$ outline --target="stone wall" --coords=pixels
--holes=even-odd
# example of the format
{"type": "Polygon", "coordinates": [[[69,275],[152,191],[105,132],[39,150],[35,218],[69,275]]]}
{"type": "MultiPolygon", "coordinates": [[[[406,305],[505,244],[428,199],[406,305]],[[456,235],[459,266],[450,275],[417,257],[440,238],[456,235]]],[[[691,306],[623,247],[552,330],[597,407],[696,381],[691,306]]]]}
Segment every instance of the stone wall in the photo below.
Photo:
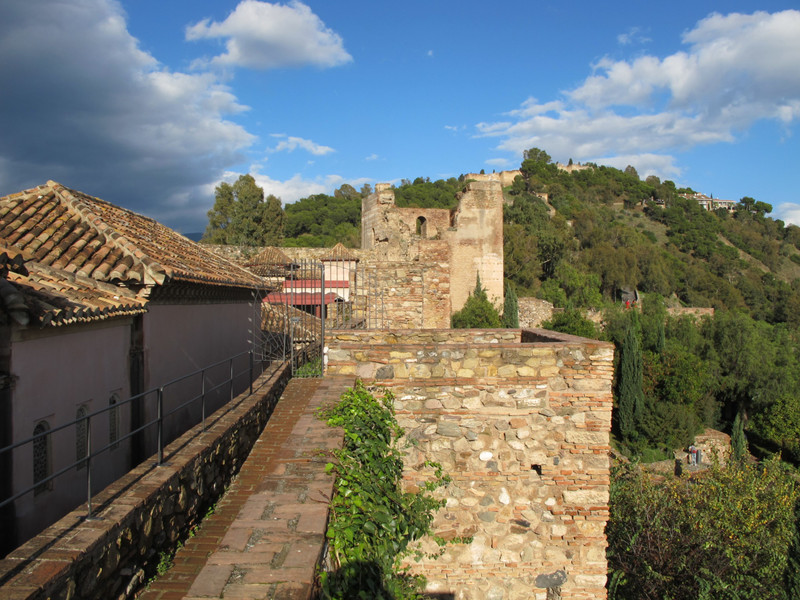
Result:
{"type": "Polygon", "coordinates": [[[155,467],[152,459],[135,468],[93,498],[95,520],[85,520],[86,508],[74,511],[9,554],[0,564],[0,597],[18,600],[66,600],[78,598],[88,600],[132,597],[148,575],[153,573],[161,551],[168,550],[196,524],[221,494],[243,463],[267,421],[270,412],[290,377],[289,365],[283,364],[264,374],[254,383],[254,395],[242,395],[208,419],[206,432],[202,432],[199,424],[165,448],[165,464],[155,467]]]}
{"type": "Polygon", "coordinates": [[[438,460],[453,480],[444,493],[447,505],[435,518],[436,533],[448,539],[471,537],[471,542],[449,545],[439,560],[425,560],[413,568],[427,575],[430,592],[453,593],[458,600],[552,598],[583,600],[606,598],[605,525],[608,517],[609,451],[612,399],[613,345],[542,330],[461,330],[395,331],[330,332],[328,373],[357,375],[370,385],[384,386],[394,393],[398,420],[416,444],[406,458],[408,485],[416,485],[424,475],[424,460],[438,460]]]}
{"type": "MultiPolygon", "coordinates": [[[[459,206],[452,211],[441,209],[399,208],[395,206],[393,189],[387,184],[377,184],[374,193],[362,200],[362,261],[380,270],[393,263],[408,263],[427,270],[432,264],[435,271],[446,267],[448,272],[446,297],[450,306],[430,310],[419,318],[425,322],[424,328],[448,327],[450,314],[462,308],[467,298],[474,288],[478,274],[490,299],[499,307],[503,302],[503,253],[502,190],[498,181],[469,182],[466,191],[459,195],[459,206]]],[[[393,322],[390,315],[387,327],[406,327],[406,320],[393,322]]],[[[400,290],[408,283],[401,279],[386,288],[400,290]]]]}
{"type": "Polygon", "coordinates": [[[489,173],[470,173],[465,175],[464,179],[468,180],[483,181],[498,181],[501,185],[504,188],[512,185],[515,178],[523,173],[519,170],[508,170],[510,171],[505,171],[489,173]]]}
{"type": "Polygon", "coordinates": [[[554,310],[553,304],[545,300],[532,297],[520,297],[518,301],[519,325],[524,328],[531,328],[540,327],[542,323],[552,318],[554,310]]]}

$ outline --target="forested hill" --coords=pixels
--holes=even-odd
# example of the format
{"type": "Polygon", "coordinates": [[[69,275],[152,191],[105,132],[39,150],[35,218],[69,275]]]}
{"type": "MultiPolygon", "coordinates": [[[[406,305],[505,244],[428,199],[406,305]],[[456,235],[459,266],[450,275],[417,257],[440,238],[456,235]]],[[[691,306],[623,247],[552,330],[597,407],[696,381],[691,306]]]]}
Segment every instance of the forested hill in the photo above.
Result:
{"type": "MultiPolygon", "coordinates": [[[[682,198],[693,193],[692,189],[677,189],[673,182],[650,177],[642,181],[632,166],[622,170],[594,165],[570,172],[558,168],[541,149],[526,151],[521,174],[505,192],[505,276],[519,296],[534,295],[565,309],[549,326],[581,335],[601,336],[617,343],[619,357],[634,356],[634,386],[626,385],[622,362],[618,368],[614,433],[620,450],[647,458],[668,457],[707,425],[730,431],[735,415],[742,415],[751,444],[766,451],[783,449],[784,457],[800,457],[800,228],[768,217],[770,205],[745,196],[739,201],[736,212],[703,210],[696,200],[682,198]],[[698,323],[666,316],[668,306],[714,307],[715,317],[698,323]],[[622,289],[637,289],[644,298],[641,311],[625,311],[619,300],[622,289]],[[599,331],[580,314],[587,307],[604,311],[605,330],[599,331]],[[626,397],[623,389],[634,389],[634,397],[626,397]]],[[[286,206],[286,245],[328,246],[339,241],[354,247],[359,243],[360,199],[372,189],[343,186],[331,196],[317,195],[286,206]]],[[[405,180],[395,189],[398,206],[454,207],[456,194],[467,184],[463,179],[437,180],[405,180]]]]}

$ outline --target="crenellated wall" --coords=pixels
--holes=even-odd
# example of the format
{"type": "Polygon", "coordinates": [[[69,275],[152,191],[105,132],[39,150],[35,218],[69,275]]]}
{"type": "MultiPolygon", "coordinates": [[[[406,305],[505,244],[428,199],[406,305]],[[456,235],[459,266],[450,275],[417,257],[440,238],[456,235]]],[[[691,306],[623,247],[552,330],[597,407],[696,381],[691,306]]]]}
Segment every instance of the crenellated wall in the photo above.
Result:
{"type": "Polygon", "coordinates": [[[450,545],[438,560],[426,560],[412,568],[427,575],[430,592],[451,593],[461,600],[551,598],[586,600],[606,597],[605,525],[608,518],[609,448],[612,403],[613,345],[542,330],[393,330],[389,331],[333,331],[328,341],[329,374],[355,374],[371,385],[387,387],[394,393],[398,419],[416,445],[406,457],[408,485],[413,485],[424,476],[426,459],[440,462],[453,480],[444,493],[447,504],[434,521],[437,533],[448,539],[471,537],[471,542],[450,545]]]}

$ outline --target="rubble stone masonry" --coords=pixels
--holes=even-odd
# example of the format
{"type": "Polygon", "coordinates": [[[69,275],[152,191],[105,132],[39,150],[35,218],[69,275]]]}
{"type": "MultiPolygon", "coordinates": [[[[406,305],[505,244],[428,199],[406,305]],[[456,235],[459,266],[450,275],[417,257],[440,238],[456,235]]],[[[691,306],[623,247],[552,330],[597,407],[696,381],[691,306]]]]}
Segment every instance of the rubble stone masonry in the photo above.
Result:
{"type": "Polygon", "coordinates": [[[543,330],[371,330],[330,332],[327,373],[356,375],[369,385],[386,387],[394,393],[397,418],[415,444],[406,457],[408,486],[413,486],[426,477],[425,460],[439,461],[453,480],[443,493],[447,505],[437,515],[434,526],[437,534],[447,539],[469,538],[447,546],[442,556],[413,564],[413,569],[427,576],[430,592],[454,594],[458,600],[553,598],[584,600],[606,598],[605,526],[608,518],[609,486],[609,438],[612,405],[613,345],[543,330]]]}

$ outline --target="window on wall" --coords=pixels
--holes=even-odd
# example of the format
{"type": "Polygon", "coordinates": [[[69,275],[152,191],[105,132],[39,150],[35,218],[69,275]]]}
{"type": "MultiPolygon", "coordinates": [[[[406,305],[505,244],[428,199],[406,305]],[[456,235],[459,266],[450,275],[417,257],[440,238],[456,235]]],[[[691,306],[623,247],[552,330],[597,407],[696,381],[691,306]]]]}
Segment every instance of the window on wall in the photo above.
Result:
{"type": "Polygon", "coordinates": [[[78,408],[76,412],[76,455],[77,469],[79,470],[85,467],[87,463],[84,459],[87,457],[88,427],[88,422],[86,418],[88,411],[88,407],[84,405],[78,408]]]}
{"type": "Polygon", "coordinates": [[[119,396],[115,393],[110,397],[109,402],[110,408],[108,412],[109,416],[109,443],[112,449],[118,448],[119,432],[119,409],[117,405],[119,401],[119,396]]]}
{"type": "Polygon", "coordinates": [[[418,216],[416,223],[416,234],[424,238],[427,237],[427,222],[424,216],[418,216]]]}
{"type": "Polygon", "coordinates": [[[50,475],[52,471],[52,462],[50,436],[49,432],[50,428],[48,422],[43,420],[36,425],[33,432],[33,483],[35,484],[34,495],[38,495],[52,489],[52,481],[45,481],[50,475]]]}

